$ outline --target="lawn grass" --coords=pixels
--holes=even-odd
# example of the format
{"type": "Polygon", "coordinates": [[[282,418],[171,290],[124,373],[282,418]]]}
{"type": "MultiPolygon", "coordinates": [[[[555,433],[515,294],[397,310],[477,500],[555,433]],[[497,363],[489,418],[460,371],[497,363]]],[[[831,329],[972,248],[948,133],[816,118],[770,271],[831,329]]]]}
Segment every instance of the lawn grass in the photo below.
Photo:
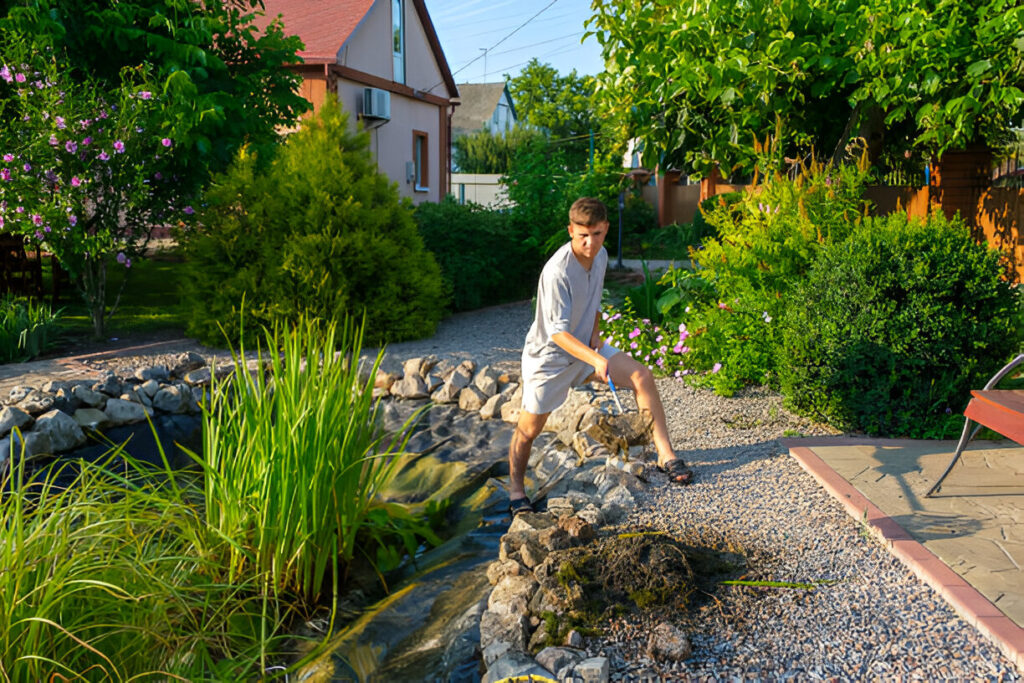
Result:
{"type": "MultiPolygon", "coordinates": [[[[107,292],[109,302],[113,300],[127,275],[128,280],[114,316],[107,319],[105,338],[109,339],[124,336],[165,332],[181,336],[185,326],[185,312],[181,304],[178,285],[183,273],[180,250],[175,247],[155,252],[151,257],[134,262],[130,271],[115,264],[108,272],[107,292]]],[[[74,286],[65,284],[55,308],[62,309],[59,325],[62,338],[66,341],[94,339],[92,322],[83,299],[74,286]]],[[[46,291],[51,291],[52,275],[48,259],[44,265],[43,274],[46,291]]]]}

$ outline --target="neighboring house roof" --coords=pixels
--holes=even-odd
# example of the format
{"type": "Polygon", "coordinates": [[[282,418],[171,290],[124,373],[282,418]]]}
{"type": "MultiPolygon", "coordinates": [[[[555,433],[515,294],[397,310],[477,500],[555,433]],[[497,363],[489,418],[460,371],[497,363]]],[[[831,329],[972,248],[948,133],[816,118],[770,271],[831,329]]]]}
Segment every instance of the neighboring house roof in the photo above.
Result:
{"type": "MultiPolygon", "coordinates": [[[[265,16],[257,18],[254,23],[262,29],[280,14],[284,23],[286,35],[298,35],[306,47],[297,54],[307,63],[336,64],[338,53],[363,20],[377,0],[264,0],[265,16]]],[[[450,93],[455,97],[458,91],[426,7],[424,0],[410,0],[419,17],[438,66],[450,93]]]]}
{"type": "MultiPolygon", "coordinates": [[[[492,117],[503,93],[507,93],[507,86],[505,82],[499,83],[466,83],[458,85],[461,103],[452,116],[452,128],[465,131],[475,131],[481,129],[492,117]]],[[[508,100],[513,118],[516,118],[514,104],[509,93],[508,100]]]]}

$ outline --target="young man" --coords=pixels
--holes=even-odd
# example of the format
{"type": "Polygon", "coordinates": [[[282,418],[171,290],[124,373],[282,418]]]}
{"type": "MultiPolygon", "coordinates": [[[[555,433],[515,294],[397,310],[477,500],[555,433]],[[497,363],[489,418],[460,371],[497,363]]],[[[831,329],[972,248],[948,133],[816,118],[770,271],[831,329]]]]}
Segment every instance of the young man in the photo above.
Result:
{"type": "Polygon", "coordinates": [[[510,474],[510,511],[511,515],[534,510],[524,488],[525,474],[533,442],[542,430],[550,413],[564,401],[571,387],[597,380],[608,382],[609,376],[617,388],[632,388],[639,408],[648,410],[653,418],[653,437],[658,456],[658,465],[674,483],[689,484],[694,475],[675,454],[669,439],[664,410],[651,373],[647,367],[602,340],[599,328],[601,299],[608,256],[603,244],[609,228],[604,204],[597,199],[584,197],[575,201],[569,212],[568,232],[571,239],[552,256],[543,268],[538,287],[535,318],[527,336],[522,356],[523,402],[509,452],[510,474]]]}

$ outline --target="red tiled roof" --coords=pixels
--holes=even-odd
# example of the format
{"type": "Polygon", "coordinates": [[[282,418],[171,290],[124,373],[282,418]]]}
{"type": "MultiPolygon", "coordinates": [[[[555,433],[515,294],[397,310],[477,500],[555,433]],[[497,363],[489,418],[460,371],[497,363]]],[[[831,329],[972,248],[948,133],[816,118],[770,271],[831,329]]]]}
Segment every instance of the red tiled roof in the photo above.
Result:
{"type": "Polygon", "coordinates": [[[265,0],[265,15],[253,22],[263,30],[279,13],[283,18],[286,35],[299,35],[306,48],[298,53],[306,62],[321,61],[334,62],[338,51],[363,19],[374,3],[374,0],[265,0]]]}

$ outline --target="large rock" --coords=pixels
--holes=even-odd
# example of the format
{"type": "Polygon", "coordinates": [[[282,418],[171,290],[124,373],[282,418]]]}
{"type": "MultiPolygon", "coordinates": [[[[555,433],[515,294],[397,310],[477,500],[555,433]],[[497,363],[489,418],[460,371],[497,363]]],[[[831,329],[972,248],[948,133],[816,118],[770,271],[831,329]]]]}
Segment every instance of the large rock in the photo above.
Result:
{"type": "Polygon", "coordinates": [[[80,400],[86,406],[92,408],[102,408],[108,398],[105,394],[83,386],[75,386],[71,391],[72,395],[80,400]]]}
{"type": "Polygon", "coordinates": [[[51,454],[53,451],[47,434],[33,431],[22,434],[18,432],[12,432],[10,436],[0,439],[0,463],[6,463],[11,455],[13,440],[13,455],[19,458],[24,447],[24,458],[29,459],[39,455],[51,454]]]}
{"type": "Polygon", "coordinates": [[[168,368],[164,365],[154,365],[150,366],[136,368],[134,374],[135,378],[144,382],[150,380],[164,381],[168,379],[169,373],[168,368]]]}
{"type": "Polygon", "coordinates": [[[0,436],[6,435],[14,428],[22,429],[32,423],[33,419],[31,415],[25,411],[13,406],[8,406],[0,410],[0,436]]]}
{"type": "Polygon", "coordinates": [[[7,403],[12,404],[18,403],[32,392],[36,391],[35,387],[24,385],[17,385],[11,389],[8,396],[7,403]]]}
{"type": "Polygon", "coordinates": [[[153,414],[152,409],[141,404],[132,401],[120,399],[109,399],[106,405],[105,411],[110,419],[112,426],[135,423],[145,420],[147,416],[153,414]]]}
{"type": "Polygon", "coordinates": [[[405,376],[416,375],[422,378],[426,378],[430,371],[438,364],[439,360],[437,356],[430,355],[423,357],[419,357],[406,360],[403,364],[403,372],[405,376]]]}
{"type": "Polygon", "coordinates": [[[527,614],[531,597],[540,585],[532,575],[507,575],[501,579],[493,589],[488,600],[488,611],[501,615],[527,614]]]}
{"type": "Polygon", "coordinates": [[[150,379],[143,382],[139,388],[140,391],[150,398],[153,398],[160,389],[161,385],[160,382],[154,379],[150,379]]]}
{"type": "Polygon", "coordinates": [[[201,355],[191,351],[177,355],[170,371],[171,375],[177,378],[182,378],[189,372],[205,366],[206,362],[201,355]]]}
{"type": "Polygon", "coordinates": [[[522,392],[523,394],[522,384],[519,384],[507,402],[502,405],[500,410],[501,414],[501,419],[506,422],[515,424],[518,420],[519,415],[522,405],[522,392]]]}
{"type": "Polygon", "coordinates": [[[536,661],[547,670],[557,672],[568,666],[573,667],[586,658],[585,652],[576,648],[560,647],[547,647],[540,651],[536,657],[536,661]]]}
{"type": "MultiPolygon", "coordinates": [[[[35,415],[49,411],[53,407],[55,400],[55,396],[33,389],[32,388],[15,406],[30,414],[35,415]]],[[[12,389],[12,395],[15,393],[12,389]]]]}
{"type": "Polygon", "coordinates": [[[33,431],[40,434],[45,434],[49,439],[53,452],[61,452],[73,449],[86,441],[86,437],[78,423],[69,415],[58,410],[53,410],[37,418],[33,431]]]}
{"type": "Polygon", "coordinates": [[[390,389],[391,395],[405,399],[420,399],[429,397],[426,383],[424,379],[421,375],[414,373],[406,373],[403,378],[393,383],[390,389]]]}
{"type": "Polygon", "coordinates": [[[651,659],[660,660],[682,661],[689,658],[692,653],[692,647],[686,632],[669,622],[662,622],[651,631],[647,646],[647,654],[651,659]]]}
{"type": "Polygon", "coordinates": [[[73,418],[77,424],[84,429],[101,430],[110,425],[110,418],[101,410],[93,408],[82,408],[75,411],[73,418]]]}
{"type": "Polygon", "coordinates": [[[481,683],[496,683],[507,679],[514,680],[526,680],[530,676],[537,677],[541,680],[552,680],[555,675],[539,665],[534,659],[524,652],[513,650],[493,663],[481,680],[481,683]]]}
{"type": "Polygon", "coordinates": [[[607,658],[603,657],[593,657],[582,661],[574,667],[575,676],[582,679],[583,683],[608,683],[609,679],[609,662],[607,658]]]}
{"type": "Polygon", "coordinates": [[[114,374],[108,374],[92,386],[92,390],[100,392],[110,397],[117,397],[122,393],[123,389],[121,381],[114,374]]]}
{"type": "Polygon", "coordinates": [[[153,397],[153,407],[169,413],[180,414],[189,412],[193,402],[190,391],[183,391],[181,387],[174,385],[168,385],[158,390],[153,397]]]}
{"type": "Polygon", "coordinates": [[[525,613],[511,614],[498,614],[489,610],[483,613],[480,620],[480,645],[483,650],[495,643],[502,642],[507,643],[509,648],[521,650],[525,650],[528,634],[528,621],[525,613]]]}
{"type": "Polygon", "coordinates": [[[471,385],[462,389],[459,394],[459,407],[463,410],[473,412],[479,412],[483,407],[487,397],[480,389],[473,385],[471,385]]]}
{"type": "Polygon", "coordinates": [[[498,371],[490,366],[486,366],[479,370],[474,378],[473,385],[483,393],[488,398],[498,393],[498,379],[502,374],[498,371]]]}
{"type": "Polygon", "coordinates": [[[590,409],[591,392],[584,389],[574,389],[569,391],[567,398],[562,404],[551,413],[544,427],[544,431],[559,432],[564,430],[575,432],[582,417],[590,409]]]}

